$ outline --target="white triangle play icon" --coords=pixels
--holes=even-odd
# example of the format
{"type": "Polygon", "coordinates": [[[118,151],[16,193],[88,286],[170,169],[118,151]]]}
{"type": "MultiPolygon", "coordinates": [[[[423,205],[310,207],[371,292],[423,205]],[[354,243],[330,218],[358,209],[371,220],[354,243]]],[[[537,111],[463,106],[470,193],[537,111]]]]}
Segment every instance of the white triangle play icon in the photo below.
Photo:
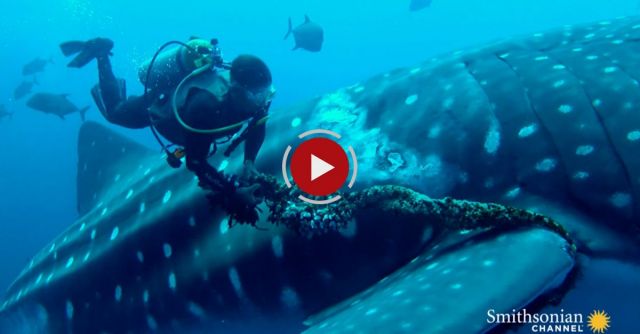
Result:
{"type": "Polygon", "coordinates": [[[321,159],[312,154],[311,157],[311,181],[313,181],[319,177],[334,169],[335,167],[321,159]]]}

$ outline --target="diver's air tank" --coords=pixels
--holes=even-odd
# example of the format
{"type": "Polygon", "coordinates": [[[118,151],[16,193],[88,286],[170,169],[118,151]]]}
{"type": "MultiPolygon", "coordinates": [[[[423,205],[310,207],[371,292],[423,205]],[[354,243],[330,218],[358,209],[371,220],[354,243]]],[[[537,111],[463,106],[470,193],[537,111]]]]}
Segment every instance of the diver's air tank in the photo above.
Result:
{"type": "Polygon", "coordinates": [[[217,45],[212,44],[212,41],[194,38],[186,43],[190,48],[181,45],[165,50],[158,54],[153,64],[149,76],[147,73],[153,59],[146,60],[138,71],[139,80],[142,84],[147,86],[151,91],[164,93],[174,88],[188,75],[197,69],[212,63],[212,51],[217,50],[217,45]],[[147,76],[149,81],[147,84],[147,76]]]}

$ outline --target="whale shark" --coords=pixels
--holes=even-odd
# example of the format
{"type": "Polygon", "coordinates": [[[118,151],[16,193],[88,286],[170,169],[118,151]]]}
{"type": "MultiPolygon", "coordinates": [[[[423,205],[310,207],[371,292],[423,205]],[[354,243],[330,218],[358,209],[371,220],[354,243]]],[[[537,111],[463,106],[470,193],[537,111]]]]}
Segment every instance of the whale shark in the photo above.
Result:
{"type": "MultiPolygon", "coordinates": [[[[329,129],[341,135],[340,142],[352,146],[358,157],[358,179],[352,191],[365,192],[372,187],[391,184],[411,189],[425,201],[443,197],[501,204],[547,215],[565,227],[577,244],[577,255],[568,240],[551,230],[533,226],[516,229],[470,229],[439,231],[430,220],[378,212],[375,203],[335,232],[313,237],[302,236],[281,225],[269,223],[266,209],[257,225],[230,225],[223,208],[211,209],[193,174],[169,168],[161,156],[96,123],[86,122],[79,131],[77,193],[79,218],[33,258],[0,301],[0,331],[36,333],[157,333],[264,332],[268,333],[429,332],[489,332],[505,328],[488,320],[487,311],[512,312],[524,308],[535,311],[562,304],[563,296],[587,287],[579,283],[593,277],[600,259],[615,262],[637,278],[640,159],[635,150],[640,146],[640,87],[636,53],[640,34],[640,18],[620,18],[514,38],[433,58],[411,68],[402,68],[274,112],[267,125],[268,137],[257,160],[257,168],[266,174],[281,175],[282,154],[301,132],[311,129],[329,129]]],[[[241,169],[241,157],[215,157],[211,161],[221,171],[232,174],[241,169]]],[[[635,295],[640,289],[632,279],[609,288],[635,295]]],[[[620,312],[616,319],[631,317],[620,312]]]]}

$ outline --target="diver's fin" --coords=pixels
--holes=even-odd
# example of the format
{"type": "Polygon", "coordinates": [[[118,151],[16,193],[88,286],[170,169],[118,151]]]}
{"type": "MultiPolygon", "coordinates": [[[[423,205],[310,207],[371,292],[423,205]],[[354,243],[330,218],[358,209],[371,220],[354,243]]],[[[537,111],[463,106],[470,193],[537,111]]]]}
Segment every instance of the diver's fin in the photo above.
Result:
{"type": "Polygon", "coordinates": [[[107,56],[111,54],[111,50],[113,47],[113,41],[106,38],[95,38],[85,42],[69,42],[61,44],[61,49],[65,55],[70,55],[77,54],[75,58],[66,66],[70,67],[81,68],[99,56],[107,56]]]}
{"type": "Polygon", "coordinates": [[[305,23],[310,23],[311,21],[308,15],[305,15],[305,23]]]}
{"type": "Polygon", "coordinates": [[[70,41],[60,44],[60,48],[64,56],[70,56],[77,53],[81,52],[85,47],[86,43],[81,41],[70,41]]]}
{"type": "Polygon", "coordinates": [[[81,119],[84,122],[86,118],[86,116],[85,118],[87,110],[91,107],[90,106],[86,106],[79,110],[79,111],[81,119]]]}
{"type": "Polygon", "coordinates": [[[293,31],[293,28],[291,16],[288,21],[288,30],[284,37],[285,41],[293,31]]]}

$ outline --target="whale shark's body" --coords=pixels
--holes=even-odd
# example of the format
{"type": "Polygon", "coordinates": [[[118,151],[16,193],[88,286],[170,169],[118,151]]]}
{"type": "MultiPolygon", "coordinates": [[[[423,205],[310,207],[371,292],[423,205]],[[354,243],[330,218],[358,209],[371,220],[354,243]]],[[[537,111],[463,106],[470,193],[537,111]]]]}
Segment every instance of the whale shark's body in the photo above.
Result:
{"type": "MultiPolygon", "coordinates": [[[[5,327],[30,325],[32,330],[56,333],[100,333],[214,331],[296,332],[305,329],[301,321],[337,303],[335,308],[307,320],[308,332],[484,332],[497,326],[487,321],[487,308],[508,312],[529,305],[563,284],[576,263],[566,250],[566,241],[549,231],[531,229],[499,235],[482,233],[451,236],[436,246],[428,222],[410,221],[400,223],[374,216],[353,222],[342,232],[307,240],[281,227],[261,224],[267,232],[246,225],[229,228],[223,212],[210,210],[191,173],[169,169],[160,157],[91,122],[80,131],[78,175],[78,209],[82,217],[36,257],[12,285],[2,305],[5,327]]],[[[279,176],[282,154],[298,133],[319,127],[341,133],[341,143],[353,146],[360,162],[356,190],[378,184],[400,184],[436,198],[443,196],[502,203],[540,211],[567,225],[579,241],[581,251],[593,257],[633,258],[637,253],[634,234],[640,217],[640,87],[636,78],[640,78],[640,19],[628,18],[557,30],[432,59],[413,68],[400,69],[290,108],[274,111],[268,126],[268,138],[258,159],[260,170],[279,176]]],[[[242,163],[237,159],[213,158],[222,171],[234,172],[242,163]]]]}

